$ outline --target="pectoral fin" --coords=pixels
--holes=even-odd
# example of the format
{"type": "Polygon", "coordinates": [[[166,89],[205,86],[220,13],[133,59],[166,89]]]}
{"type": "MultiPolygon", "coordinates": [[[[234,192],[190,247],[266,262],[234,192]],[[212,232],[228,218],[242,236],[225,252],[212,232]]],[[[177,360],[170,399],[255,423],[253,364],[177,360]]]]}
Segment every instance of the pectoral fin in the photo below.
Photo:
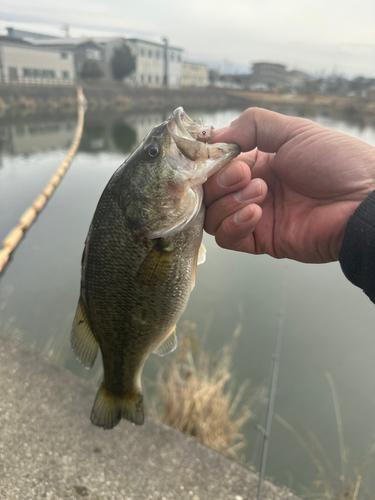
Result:
{"type": "Polygon", "coordinates": [[[157,286],[163,283],[167,277],[170,269],[172,253],[171,252],[167,252],[162,249],[156,244],[152,251],[147,255],[139,269],[137,277],[142,284],[152,286],[157,286]]]}
{"type": "Polygon", "coordinates": [[[198,251],[197,265],[203,264],[206,260],[206,255],[207,251],[206,248],[202,242],[201,244],[198,251]]]}
{"type": "Polygon", "coordinates": [[[163,340],[163,342],[154,350],[154,354],[156,354],[160,356],[164,356],[174,351],[177,347],[178,341],[177,343],[176,329],[176,325],[174,325],[172,329],[170,334],[168,334],[167,338],[163,340]]]}
{"type": "Polygon", "coordinates": [[[192,275],[191,290],[193,290],[195,286],[195,282],[196,276],[197,265],[204,263],[206,259],[206,249],[202,242],[199,248],[194,260],[193,265],[192,275]]]}
{"type": "Polygon", "coordinates": [[[86,314],[85,307],[81,298],[80,297],[78,304],[73,324],[71,336],[71,346],[74,351],[77,358],[85,367],[90,368],[93,366],[98,352],[99,345],[92,331],[86,314]]]}

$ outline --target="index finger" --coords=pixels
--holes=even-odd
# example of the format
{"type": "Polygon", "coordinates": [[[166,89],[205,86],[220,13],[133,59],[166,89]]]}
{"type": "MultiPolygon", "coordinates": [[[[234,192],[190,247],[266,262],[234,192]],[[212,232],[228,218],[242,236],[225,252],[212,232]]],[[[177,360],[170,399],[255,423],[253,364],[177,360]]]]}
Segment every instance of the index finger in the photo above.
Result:
{"type": "Polygon", "coordinates": [[[213,129],[211,142],[218,142],[235,143],[239,145],[242,151],[250,151],[256,148],[264,152],[272,153],[276,153],[281,146],[303,130],[303,128],[310,126],[313,124],[310,120],[287,116],[271,111],[259,108],[249,108],[228,126],[214,130],[213,129]]]}
{"type": "Polygon", "coordinates": [[[253,152],[241,154],[233,160],[222,170],[209,177],[204,186],[204,202],[208,207],[212,202],[221,197],[236,191],[239,191],[249,183],[251,179],[251,169],[255,163],[257,155],[257,151],[255,149],[253,152]]]}

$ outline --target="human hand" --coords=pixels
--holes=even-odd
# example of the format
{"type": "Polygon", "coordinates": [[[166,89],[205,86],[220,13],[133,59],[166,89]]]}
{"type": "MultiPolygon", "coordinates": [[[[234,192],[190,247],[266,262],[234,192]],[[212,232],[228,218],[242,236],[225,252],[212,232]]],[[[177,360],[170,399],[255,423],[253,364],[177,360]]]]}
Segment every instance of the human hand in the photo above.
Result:
{"type": "Polygon", "coordinates": [[[229,164],[226,169],[210,177],[204,185],[206,211],[205,230],[210,234],[215,235],[217,243],[225,248],[256,254],[268,254],[277,258],[289,258],[303,262],[318,263],[338,260],[347,221],[357,207],[375,188],[375,148],[357,139],[326,128],[306,119],[286,116],[263,109],[249,108],[228,127],[213,130],[212,142],[233,142],[239,144],[243,153],[229,164]]]}

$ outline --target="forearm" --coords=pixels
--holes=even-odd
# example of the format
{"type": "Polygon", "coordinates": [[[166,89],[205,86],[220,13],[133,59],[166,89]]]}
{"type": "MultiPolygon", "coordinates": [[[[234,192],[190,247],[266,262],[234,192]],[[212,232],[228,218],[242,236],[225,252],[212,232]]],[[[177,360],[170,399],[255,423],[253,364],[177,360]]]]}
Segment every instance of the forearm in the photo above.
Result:
{"type": "Polygon", "coordinates": [[[349,220],[345,232],[339,259],[342,269],[346,277],[354,284],[362,289],[374,304],[375,302],[375,191],[373,191],[359,206],[349,220]]]}

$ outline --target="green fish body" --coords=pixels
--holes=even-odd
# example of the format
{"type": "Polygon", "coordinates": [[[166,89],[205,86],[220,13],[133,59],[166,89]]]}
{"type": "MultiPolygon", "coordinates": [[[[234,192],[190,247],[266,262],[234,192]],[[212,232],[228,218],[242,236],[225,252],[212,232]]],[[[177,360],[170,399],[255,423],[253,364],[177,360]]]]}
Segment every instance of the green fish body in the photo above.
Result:
{"type": "Polygon", "coordinates": [[[153,352],[164,356],[177,347],[176,324],[185,309],[195,281],[196,266],[205,260],[205,248],[201,245],[204,218],[203,183],[210,174],[224,166],[240,152],[238,146],[225,144],[207,145],[199,141],[199,127],[179,107],[170,119],[153,129],[138,148],[113,175],[101,196],[88,233],[82,259],[81,286],[80,297],[73,325],[71,343],[77,357],[85,367],[92,367],[100,347],[103,362],[104,376],[91,413],[92,423],[106,429],[113,428],[123,417],[138,425],[145,422],[141,388],[141,373],[147,357],[153,352]]]}

